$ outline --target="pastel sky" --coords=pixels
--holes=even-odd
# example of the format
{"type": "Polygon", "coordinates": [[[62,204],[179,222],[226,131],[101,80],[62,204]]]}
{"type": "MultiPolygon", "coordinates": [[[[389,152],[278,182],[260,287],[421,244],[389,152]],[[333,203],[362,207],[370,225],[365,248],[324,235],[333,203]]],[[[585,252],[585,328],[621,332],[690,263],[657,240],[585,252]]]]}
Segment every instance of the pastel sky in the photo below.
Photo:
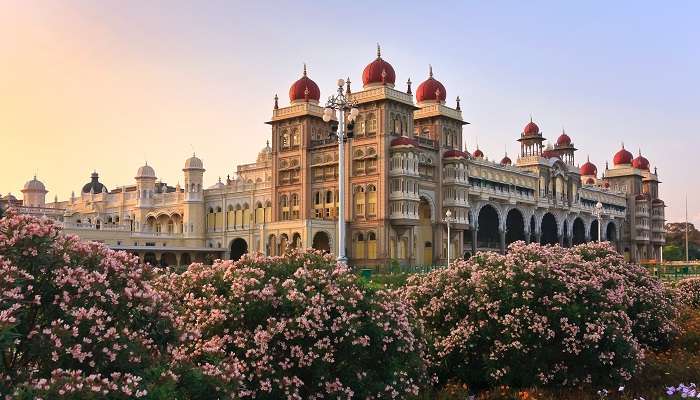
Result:
{"type": "Polygon", "coordinates": [[[137,168],[147,160],[161,180],[174,184],[182,180],[182,163],[194,150],[205,162],[207,186],[235,171],[235,165],[250,162],[269,137],[270,128],[263,123],[271,117],[274,93],[287,105],[289,85],[300,76],[303,62],[309,63],[309,76],[320,85],[323,99],[330,94],[336,78],[349,76],[359,90],[362,68],[375,57],[375,43],[381,42],[383,56],[395,67],[399,89],[409,77],[416,85],[427,77],[428,63],[433,65],[435,76],[445,84],[450,105],[459,94],[465,119],[471,122],[464,131],[470,152],[477,141],[488,157],[501,158],[505,149],[513,156],[518,148],[515,140],[531,113],[547,138],[556,138],[564,126],[578,148],[577,159],[583,164],[588,153],[600,171],[622,143],[636,155],[638,147],[658,170],[669,221],[682,221],[687,193],[691,222],[700,223],[700,131],[700,23],[700,2],[581,2],[537,1],[461,2],[355,1],[339,7],[311,1],[278,2],[234,1],[36,1],[4,0],[0,14],[0,146],[3,171],[0,175],[0,192],[16,194],[35,171],[50,191],[46,199],[66,199],[86,182],[94,169],[109,188],[132,183],[137,168]]]}

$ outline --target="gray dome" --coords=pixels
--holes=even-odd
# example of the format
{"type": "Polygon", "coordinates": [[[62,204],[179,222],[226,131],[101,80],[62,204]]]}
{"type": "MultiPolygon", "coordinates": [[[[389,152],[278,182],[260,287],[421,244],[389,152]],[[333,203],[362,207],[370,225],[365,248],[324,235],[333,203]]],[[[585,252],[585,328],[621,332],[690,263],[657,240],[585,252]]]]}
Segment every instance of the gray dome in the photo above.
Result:
{"type": "Polygon", "coordinates": [[[202,160],[198,158],[194,153],[193,156],[187,159],[185,163],[184,169],[187,170],[193,169],[202,170],[204,169],[202,160]]]}
{"type": "Polygon", "coordinates": [[[31,180],[25,183],[23,190],[24,191],[42,192],[46,192],[45,186],[44,185],[41,181],[37,180],[36,176],[33,176],[35,177],[31,180]]]}
{"type": "Polygon", "coordinates": [[[84,185],[82,189],[82,193],[100,193],[104,190],[106,190],[106,186],[99,182],[99,177],[97,172],[93,172],[91,175],[91,181],[84,185]]]}
{"type": "Polygon", "coordinates": [[[156,178],[156,174],[153,168],[150,166],[146,164],[138,169],[137,173],[136,178],[156,178]]]}

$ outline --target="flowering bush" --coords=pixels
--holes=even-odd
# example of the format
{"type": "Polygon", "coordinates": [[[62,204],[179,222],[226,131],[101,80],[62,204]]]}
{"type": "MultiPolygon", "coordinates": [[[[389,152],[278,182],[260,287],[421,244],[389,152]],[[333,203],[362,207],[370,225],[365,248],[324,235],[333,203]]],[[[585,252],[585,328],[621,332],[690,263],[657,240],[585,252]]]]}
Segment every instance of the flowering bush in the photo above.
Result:
{"type": "Polygon", "coordinates": [[[236,398],[274,399],[355,398],[403,398],[418,392],[423,373],[422,355],[424,348],[412,325],[413,310],[386,292],[369,289],[348,269],[336,264],[330,256],[315,252],[298,251],[279,257],[245,256],[237,262],[217,261],[212,267],[193,263],[185,273],[165,276],[159,284],[175,298],[178,311],[176,323],[181,332],[180,345],[173,352],[174,362],[178,365],[183,380],[188,380],[203,393],[218,393],[236,398]]]}
{"type": "Polygon", "coordinates": [[[151,383],[145,377],[162,380],[158,371],[158,362],[174,332],[168,322],[173,317],[162,296],[148,284],[154,272],[148,266],[140,265],[137,258],[122,252],[115,252],[98,243],[83,243],[73,236],[64,236],[51,221],[10,212],[0,222],[0,348],[2,355],[0,366],[0,394],[22,398],[105,398],[122,399],[143,397],[148,394],[151,383]]]}
{"type": "Polygon", "coordinates": [[[428,363],[443,383],[455,379],[474,387],[505,385],[520,387],[551,384],[572,385],[584,384],[607,385],[629,379],[642,360],[644,344],[665,343],[677,329],[671,319],[677,314],[668,294],[660,284],[648,276],[646,270],[629,265],[607,244],[587,244],[570,249],[518,242],[511,245],[507,254],[479,253],[468,261],[459,260],[448,268],[422,276],[410,277],[402,296],[415,307],[429,342],[428,363]],[[656,313],[651,312],[652,304],[656,313]]]}
{"type": "Polygon", "coordinates": [[[696,308],[700,308],[700,277],[693,277],[680,280],[674,284],[674,288],[676,291],[678,300],[682,303],[690,307],[696,308]]]}

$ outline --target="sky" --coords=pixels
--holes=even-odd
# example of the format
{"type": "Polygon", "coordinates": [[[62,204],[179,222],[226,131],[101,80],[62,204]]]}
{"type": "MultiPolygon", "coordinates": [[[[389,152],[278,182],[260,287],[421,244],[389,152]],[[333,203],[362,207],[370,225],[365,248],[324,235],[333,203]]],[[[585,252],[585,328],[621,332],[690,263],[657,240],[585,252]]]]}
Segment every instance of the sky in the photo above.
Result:
{"type": "Polygon", "coordinates": [[[622,144],[636,155],[639,148],[658,170],[668,221],[683,221],[686,194],[690,221],[700,225],[700,173],[696,166],[700,144],[700,24],[700,2],[591,1],[585,2],[533,1],[465,2],[357,1],[336,6],[324,2],[184,1],[2,1],[0,8],[0,158],[4,169],[0,176],[0,192],[18,194],[24,183],[36,173],[49,191],[46,201],[68,198],[72,190],[78,192],[94,169],[109,188],[133,183],[136,170],[147,161],[163,182],[182,183],[183,161],[194,152],[204,161],[206,186],[235,173],[236,165],[251,162],[269,138],[274,94],[279,94],[281,106],[288,105],[288,87],[301,76],[303,62],[308,64],[309,76],[320,85],[323,100],[330,94],[338,77],[349,77],[358,91],[364,66],[375,58],[377,41],[382,44],[382,57],[394,66],[400,91],[409,77],[416,86],[427,77],[429,63],[446,89],[450,107],[459,94],[464,118],[471,123],[463,131],[470,152],[478,145],[491,159],[518,153],[517,137],[531,114],[547,138],[555,139],[564,127],[578,149],[577,160],[583,164],[588,154],[600,172],[622,144]]]}

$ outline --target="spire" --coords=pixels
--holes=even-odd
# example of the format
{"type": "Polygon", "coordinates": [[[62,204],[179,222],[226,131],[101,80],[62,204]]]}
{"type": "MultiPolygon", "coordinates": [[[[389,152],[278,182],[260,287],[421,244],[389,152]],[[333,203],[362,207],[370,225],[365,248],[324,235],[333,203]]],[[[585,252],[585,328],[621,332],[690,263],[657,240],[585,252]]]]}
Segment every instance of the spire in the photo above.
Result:
{"type": "Polygon", "coordinates": [[[377,43],[377,59],[381,59],[381,50],[380,45],[381,44],[377,43]]]}
{"type": "Polygon", "coordinates": [[[429,64],[429,78],[433,78],[433,73],[432,66],[433,65],[429,64]]]}
{"type": "Polygon", "coordinates": [[[410,95],[412,94],[411,85],[412,82],[411,81],[410,76],[407,81],[407,91],[406,93],[410,95]]]}
{"type": "Polygon", "coordinates": [[[456,101],[456,110],[461,111],[460,104],[460,98],[461,97],[457,96],[456,101]]]}
{"type": "Polygon", "coordinates": [[[307,75],[307,65],[304,61],[303,66],[303,77],[306,77],[307,75]]]}
{"type": "Polygon", "coordinates": [[[638,151],[638,156],[642,157],[641,156],[641,149],[639,146],[638,151]]]}
{"type": "Polygon", "coordinates": [[[622,142],[621,143],[622,149],[625,149],[624,141],[622,142]]]}
{"type": "Polygon", "coordinates": [[[278,101],[279,99],[277,94],[275,94],[274,99],[274,109],[278,109],[279,108],[278,101]]]}
{"type": "Polygon", "coordinates": [[[346,82],[346,93],[349,94],[351,93],[351,88],[350,86],[351,82],[349,77],[347,77],[346,82]]]}

